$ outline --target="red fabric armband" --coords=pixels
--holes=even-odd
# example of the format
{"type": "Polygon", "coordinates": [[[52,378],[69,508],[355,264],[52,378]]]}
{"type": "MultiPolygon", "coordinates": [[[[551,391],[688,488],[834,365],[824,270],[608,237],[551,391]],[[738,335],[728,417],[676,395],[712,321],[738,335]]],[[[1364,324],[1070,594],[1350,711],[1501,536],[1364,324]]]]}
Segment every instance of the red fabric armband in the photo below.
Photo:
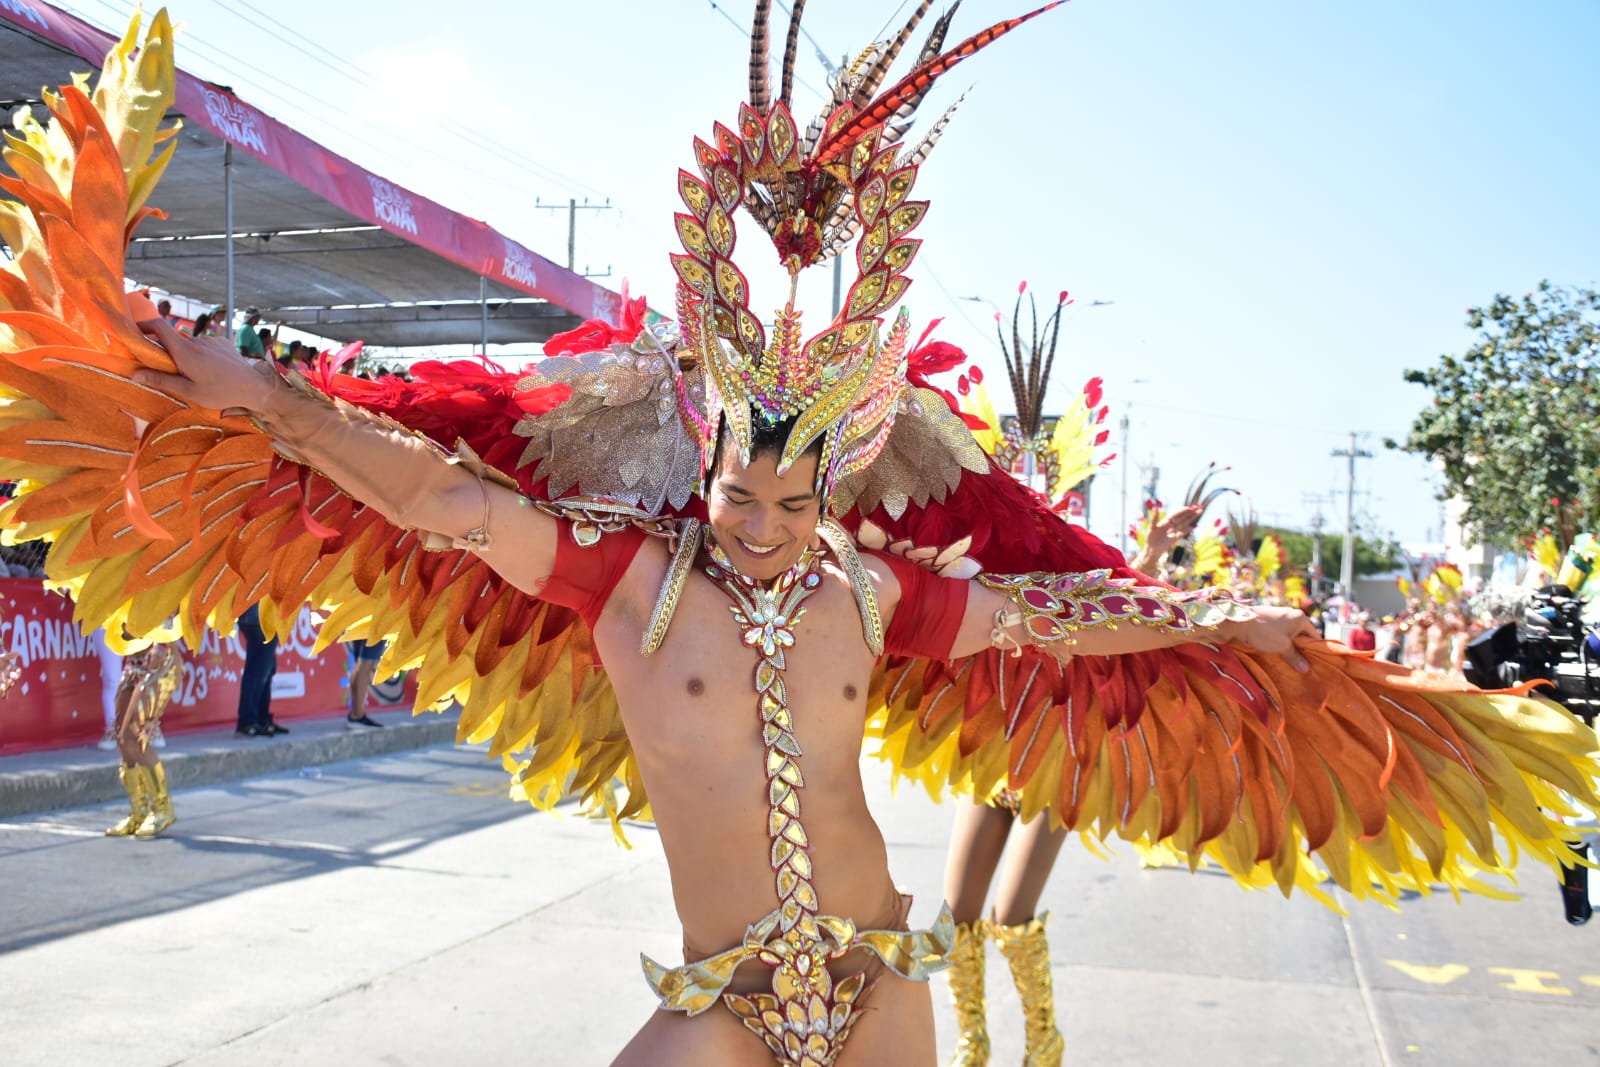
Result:
{"type": "Polygon", "coordinates": [[[540,598],[577,611],[592,629],[616,586],[620,581],[647,535],[635,528],[604,534],[595,545],[586,548],[575,543],[567,523],[561,521],[557,536],[557,548],[553,572],[538,594],[540,598]]]}
{"type": "Polygon", "coordinates": [[[885,635],[885,652],[892,655],[947,661],[961,626],[967,603],[969,581],[941,577],[916,564],[888,553],[870,552],[892,570],[901,589],[900,601],[885,635]]]}

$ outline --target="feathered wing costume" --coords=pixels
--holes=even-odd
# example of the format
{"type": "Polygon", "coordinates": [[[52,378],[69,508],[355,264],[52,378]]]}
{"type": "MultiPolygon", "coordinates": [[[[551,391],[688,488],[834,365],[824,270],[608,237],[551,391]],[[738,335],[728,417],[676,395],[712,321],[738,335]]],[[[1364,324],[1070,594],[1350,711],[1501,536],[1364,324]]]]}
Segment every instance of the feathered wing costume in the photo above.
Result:
{"type": "MultiPolygon", "coordinates": [[[[670,537],[701,508],[696,495],[720,421],[747,448],[750,412],[800,415],[785,461],[823,437],[822,486],[842,527],[855,532],[865,520],[936,559],[966,555],[1015,600],[1034,636],[1047,647],[1079,628],[1143,622],[1181,627],[1211,607],[1134,584],[1118,553],[1059,517],[982,453],[948,397],[925,380],[939,360],[911,347],[904,313],[880,336],[882,321],[904,291],[925,202],[908,199],[915,172],[949,113],[917,147],[900,146],[910,112],[935,76],[1022,20],[1010,20],[943,53],[944,18],[909,76],[879,91],[911,28],[866,50],[839,80],[828,110],[805,131],[788,114],[789,65],[776,99],[766,84],[764,1],[759,6],[750,98],[737,123],[694,145],[699,174],[680,174],[678,326],[641,327],[642,301],[619,328],[596,322],[548,347],[554,354],[522,378],[464,363],[417,365],[414,382],[349,380],[325,365],[300,384],[351,419],[381,422],[454,447],[458,462],[514,486],[589,542],[627,525],[670,537]],[[732,259],[737,208],[758,219],[794,272],[856,241],[857,277],[838,320],[804,343],[791,306],[767,338],[732,259]]],[[[49,96],[50,126],[25,123],[8,139],[0,233],[16,258],[0,269],[0,475],[22,483],[2,514],[13,537],[50,539],[49,575],[75,590],[79,624],[146,634],[175,612],[189,641],[260,602],[270,623],[308,602],[332,606],[323,637],[393,635],[389,665],[417,667],[421,702],[460,698],[462,738],[487,741],[515,772],[518,791],[543,804],[569,788],[618,817],[647,815],[646,796],[588,626],[575,611],[519,593],[465,549],[438,550],[282,454],[252,420],[197,409],[129,379],[136,367],[173,370],[170,359],[139,333],[123,301],[124,250],[175,142],[160,123],[173,94],[172,26],[160,13],[141,43],[137,24],[109,56],[95,90],[73,85],[49,96]],[[622,801],[607,786],[619,775],[629,786],[622,801]]],[[[1387,900],[1434,884],[1490,892],[1473,874],[1506,869],[1519,851],[1551,865],[1570,858],[1559,815],[1595,806],[1595,735],[1559,706],[1520,695],[1421,690],[1404,671],[1331,645],[1304,646],[1309,674],[1248,649],[1191,644],[1156,653],[1058,659],[1048,647],[992,651],[953,662],[885,656],[870,701],[895,767],[938,792],[1012,786],[1024,811],[1094,834],[1169,845],[1196,862],[1208,856],[1245,883],[1314,890],[1323,869],[1353,895],[1387,900]]]]}

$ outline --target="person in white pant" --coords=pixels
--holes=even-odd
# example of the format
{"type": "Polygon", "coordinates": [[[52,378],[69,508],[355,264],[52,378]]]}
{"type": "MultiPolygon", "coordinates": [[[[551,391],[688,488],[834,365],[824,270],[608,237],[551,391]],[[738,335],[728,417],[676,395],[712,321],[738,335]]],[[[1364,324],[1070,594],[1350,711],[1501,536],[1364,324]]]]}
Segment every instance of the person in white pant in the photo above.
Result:
{"type": "Polygon", "coordinates": [[[97,746],[101,751],[115,751],[118,747],[116,732],[116,695],[122,670],[122,657],[110,648],[103,628],[96,630],[92,636],[99,658],[104,734],[97,746]]]}

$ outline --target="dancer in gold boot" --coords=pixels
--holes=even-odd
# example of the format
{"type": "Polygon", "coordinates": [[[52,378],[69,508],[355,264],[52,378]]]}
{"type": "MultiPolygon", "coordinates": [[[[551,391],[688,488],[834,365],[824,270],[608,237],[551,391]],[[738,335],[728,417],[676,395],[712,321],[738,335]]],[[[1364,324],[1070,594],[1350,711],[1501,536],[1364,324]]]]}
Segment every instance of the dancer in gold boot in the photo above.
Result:
{"type": "Polygon", "coordinates": [[[1006,927],[992,922],[991,929],[996,945],[1009,964],[1024,1012],[1026,1042],[1024,1067],[1059,1067],[1063,1059],[1064,1041],[1055,1023],[1053,992],[1045,927],[1048,920],[1048,912],[1020,924],[1006,927]]]}
{"type": "Polygon", "coordinates": [[[129,814],[105,831],[106,836],[131,836],[137,831],[149,813],[149,789],[147,769],[139,764],[123,764],[119,769],[119,776],[129,799],[130,807],[129,814]]]}
{"type": "Polygon", "coordinates": [[[164,766],[158,761],[146,771],[151,783],[150,810],[136,832],[136,836],[144,838],[156,836],[172,825],[176,820],[168,791],[164,766]]]}
{"type": "Polygon", "coordinates": [[[116,697],[116,720],[113,728],[122,762],[120,774],[130,802],[130,814],[106,831],[107,836],[153,837],[168,828],[175,820],[164,770],[150,743],[181,675],[181,659],[172,645],[158,644],[125,657],[116,697]]]}
{"type": "MultiPolygon", "coordinates": [[[[945,891],[959,930],[980,928],[1001,947],[1012,967],[1027,1018],[1027,1065],[1059,1063],[1063,1041],[1055,1028],[1047,961],[1043,965],[1042,1007],[1038,1002],[1039,994],[1024,988],[1016,954],[1025,934],[1038,920],[1040,899],[1066,835],[1064,831],[1051,828],[1047,814],[1023,823],[1019,817],[1017,795],[1001,789],[986,803],[970,803],[958,809],[946,868],[945,891]],[[993,918],[982,919],[992,882],[994,886],[993,918]],[[1036,1016],[1047,1021],[1039,1035],[1033,1031],[1036,1016]]],[[[982,1064],[987,1060],[990,1045],[982,999],[982,939],[977,940],[978,976],[975,1007],[966,1009],[956,975],[961,970],[959,940],[950,981],[961,1030],[953,1065],[982,1064]],[[981,1057],[967,1051],[969,1047],[982,1050],[981,1057]],[[975,1029],[969,1031],[968,1019],[975,1020],[975,1029]]],[[[1045,950],[1041,924],[1037,947],[1042,959],[1045,950]]]]}
{"type": "Polygon", "coordinates": [[[985,990],[985,952],[989,923],[985,920],[979,919],[971,923],[960,923],[955,928],[955,937],[950,955],[948,977],[960,1035],[950,1067],[984,1067],[990,1059],[990,1045],[986,1025],[985,990]]]}

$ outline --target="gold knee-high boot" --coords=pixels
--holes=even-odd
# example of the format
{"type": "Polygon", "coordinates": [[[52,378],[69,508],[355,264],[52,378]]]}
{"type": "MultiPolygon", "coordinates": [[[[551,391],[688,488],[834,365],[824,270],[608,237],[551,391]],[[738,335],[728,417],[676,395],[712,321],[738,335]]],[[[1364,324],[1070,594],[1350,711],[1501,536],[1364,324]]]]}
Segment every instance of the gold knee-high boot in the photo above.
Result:
{"type": "Polygon", "coordinates": [[[124,764],[119,769],[119,776],[128,797],[130,806],[129,814],[105,831],[106,836],[131,836],[139,829],[149,813],[149,790],[146,767],[124,764]]]}
{"type": "Polygon", "coordinates": [[[176,821],[168,790],[164,767],[158,762],[152,767],[144,768],[150,783],[150,809],[148,814],[135,832],[137,836],[146,838],[155,836],[161,833],[176,821]]]}
{"type": "Polygon", "coordinates": [[[991,922],[992,933],[998,948],[1009,964],[1024,1012],[1026,1044],[1025,1067],[1059,1067],[1063,1059],[1064,1040],[1056,1026],[1052,984],[1045,928],[1048,912],[1026,922],[1011,927],[991,922]]]}
{"type": "Polygon", "coordinates": [[[950,1067],[985,1067],[990,1057],[990,1043],[986,1027],[985,988],[985,952],[989,923],[980,919],[970,924],[962,923],[955,926],[955,938],[949,957],[948,979],[959,1029],[959,1036],[950,1067]]]}

